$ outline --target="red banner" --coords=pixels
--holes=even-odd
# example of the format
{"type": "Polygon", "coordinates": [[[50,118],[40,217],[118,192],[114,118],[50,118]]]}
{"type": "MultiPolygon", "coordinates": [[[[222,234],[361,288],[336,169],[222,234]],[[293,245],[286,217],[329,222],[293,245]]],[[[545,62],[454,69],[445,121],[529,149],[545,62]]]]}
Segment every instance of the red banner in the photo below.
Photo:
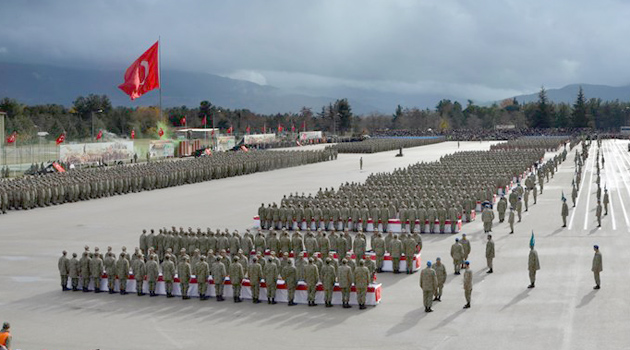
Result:
{"type": "Polygon", "coordinates": [[[63,133],[61,135],[60,134],[56,140],[56,145],[58,145],[64,142],[65,140],[66,135],[67,134],[63,133]]]}
{"type": "Polygon", "coordinates": [[[123,91],[133,100],[152,90],[160,87],[159,67],[158,58],[158,42],[157,42],[139,57],[126,71],[124,77],[124,83],[118,86],[123,91]]]}

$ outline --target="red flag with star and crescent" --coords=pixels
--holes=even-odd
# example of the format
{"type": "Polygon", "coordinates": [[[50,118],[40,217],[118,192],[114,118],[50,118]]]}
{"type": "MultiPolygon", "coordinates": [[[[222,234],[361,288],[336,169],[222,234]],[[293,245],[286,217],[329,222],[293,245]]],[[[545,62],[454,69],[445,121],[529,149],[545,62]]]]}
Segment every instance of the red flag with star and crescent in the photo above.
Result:
{"type": "Polygon", "coordinates": [[[135,138],[135,131],[136,130],[132,129],[131,134],[131,139],[134,140],[135,138]]]}
{"type": "Polygon", "coordinates": [[[124,77],[124,83],[118,86],[125,93],[133,100],[152,90],[160,87],[160,82],[158,56],[158,48],[159,42],[157,42],[140,56],[126,71],[124,77]]]}
{"type": "Polygon", "coordinates": [[[66,136],[65,132],[58,136],[58,138],[56,140],[56,145],[58,145],[64,142],[66,137],[66,136]]]}
{"type": "Polygon", "coordinates": [[[7,139],[8,140],[6,140],[8,144],[10,144],[16,142],[17,132],[14,131],[7,139]]]}
{"type": "Polygon", "coordinates": [[[101,139],[103,135],[102,129],[101,131],[100,129],[96,137],[96,139],[97,141],[101,139]]]}
{"type": "Polygon", "coordinates": [[[158,132],[159,137],[161,138],[164,134],[164,132],[162,128],[160,128],[158,132]]]}

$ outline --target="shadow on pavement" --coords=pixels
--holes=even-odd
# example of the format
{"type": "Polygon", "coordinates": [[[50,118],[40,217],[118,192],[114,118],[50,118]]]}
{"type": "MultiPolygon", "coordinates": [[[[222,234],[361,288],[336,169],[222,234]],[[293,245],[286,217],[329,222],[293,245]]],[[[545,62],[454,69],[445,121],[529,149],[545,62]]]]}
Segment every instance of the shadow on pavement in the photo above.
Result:
{"type": "Polygon", "coordinates": [[[394,326],[387,331],[387,336],[398,334],[404,332],[418,324],[420,320],[426,317],[429,313],[424,312],[423,308],[416,308],[418,309],[413,309],[406,314],[405,314],[400,323],[394,326]]]}
{"type": "Polygon", "coordinates": [[[525,290],[516,296],[507,304],[503,307],[502,307],[500,311],[507,309],[507,308],[516,304],[523,300],[529,296],[530,289],[527,289],[525,290]]]}
{"type": "Polygon", "coordinates": [[[589,304],[594,298],[597,292],[596,290],[592,290],[592,291],[585,295],[580,302],[580,303],[577,307],[577,308],[581,308],[589,304]]]}

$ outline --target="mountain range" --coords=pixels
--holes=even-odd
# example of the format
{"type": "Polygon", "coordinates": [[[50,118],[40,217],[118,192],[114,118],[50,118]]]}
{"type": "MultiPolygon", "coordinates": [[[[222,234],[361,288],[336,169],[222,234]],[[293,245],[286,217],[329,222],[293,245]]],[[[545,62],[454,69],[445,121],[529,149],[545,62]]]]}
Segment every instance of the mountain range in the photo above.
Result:
{"type": "MultiPolygon", "coordinates": [[[[298,112],[304,107],[311,108],[316,114],[323,107],[341,98],[348,98],[354,114],[363,115],[374,112],[392,113],[398,104],[404,107],[434,108],[441,99],[448,99],[465,104],[466,97],[450,96],[434,94],[410,94],[390,93],[365,89],[341,87],[332,89],[318,90],[299,89],[300,92],[285,90],[266,85],[260,85],[247,81],[228,78],[212,74],[167,70],[162,71],[162,102],[164,107],[182,106],[197,107],[201,101],[206,100],[217,106],[234,109],[248,109],[254,112],[268,114],[290,112],[298,112]]],[[[55,103],[70,106],[77,97],[92,94],[107,95],[114,106],[126,106],[159,105],[159,92],[155,90],[132,102],[117,86],[123,81],[123,72],[103,70],[60,67],[43,65],[0,62],[0,98],[9,97],[29,105],[55,103]]],[[[630,86],[618,87],[582,84],[586,98],[597,97],[603,100],[618,100],[627,101],[630,97],[630,86]]],[[[579,85],[575,84],[558,89],[547,89],[548,96],[551,101],[572,103],[576,98],[579,85]]],[[[537,92],[529,95],[515,96],[519,102],[532,102],[538,99],[537,92]]]]}

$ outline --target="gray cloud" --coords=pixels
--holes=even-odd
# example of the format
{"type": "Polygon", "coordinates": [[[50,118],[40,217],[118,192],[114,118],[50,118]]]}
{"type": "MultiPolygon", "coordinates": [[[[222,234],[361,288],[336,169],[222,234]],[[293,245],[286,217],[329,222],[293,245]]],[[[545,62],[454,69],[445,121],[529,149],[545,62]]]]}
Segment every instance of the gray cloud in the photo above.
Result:
{"type": "Polygon", "coordinates": [[[540,86],[557,87],[572,83],[596,83],[619,85],[630,83],[630,74],[626,68],[630,50],[630,46],[624,44],[625,35],[630,29],[630,4],[623,1],[560,0],[556,1],[534,0],[461,0],[424,1],[416,0],[346,0],[296,1],[292,0],[204,1],[111,0],[17,1],[0,0],[3,4],[0,16],[0,56],[3,60],[123,70],[161,35],[163,68],[208,72],[286,88],[320,88],[344,86],[400,93],[435,92],[481,100],[496,99],[518,93],[536,91],[540,86]]]}

